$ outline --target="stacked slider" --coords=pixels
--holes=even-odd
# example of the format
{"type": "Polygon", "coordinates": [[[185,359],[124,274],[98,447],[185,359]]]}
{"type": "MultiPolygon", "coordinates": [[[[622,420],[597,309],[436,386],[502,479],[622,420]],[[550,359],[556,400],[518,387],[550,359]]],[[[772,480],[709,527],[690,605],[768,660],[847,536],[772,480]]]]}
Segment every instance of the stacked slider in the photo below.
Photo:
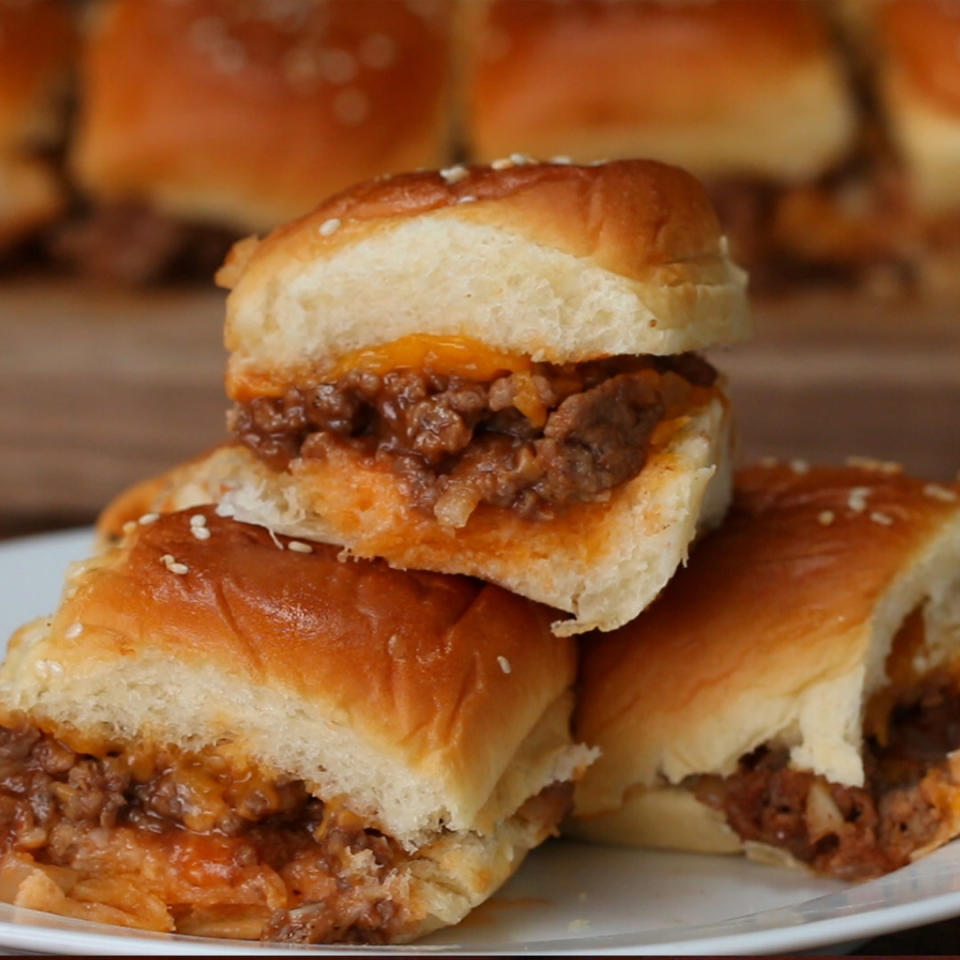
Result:
{"type": "Polygon", "coordinates": [[[394,566],[476,576],[574,615],[554,628],[562,634],[617,627],[635,617],[667,583],[699,529],[719,522],[729,498],[730,414],[722,377],[696,352],[749,334],[744,275],[730,260],[711,205],[697,181],[677,169],[642,160],[586,166],[532,163],[516,155],[487,167],[457,167],[375,181],[342,193],[264,241],[239,244],[219,276],[230,290],[226,326],[233,443],[178,471],[155,503],[157,509],[185,508],[196,502],[221,502],[237,517],[294,536],[342,544],[352,555],[384,558],[394,566]]]}
{"type": "Polygon", "coordinates": [[[402,942],[459,920],[503,882],[568,813],[574,783],[596,757],[570,735],[577,650],[569,633],[626,623],[669,581],[699,529],[719,522],[729,500],[729,406],[716,372],[694,351],[747,333],[743,274],[729,261],[712,209],[696,180],[672,168],[634,160],[587,168],[514,159],[485,168],[456,168],[371,182],[342,194],[264,241],[240,243],[226,266],[233,442],[121,497],[104,515],[102,529],[114,542],[70,574],[58,612],[18,632],[0,674],[0,760],[11,775],[0,785],[0,895],[22,906],[147,929],[302,942],[402,942]]]}

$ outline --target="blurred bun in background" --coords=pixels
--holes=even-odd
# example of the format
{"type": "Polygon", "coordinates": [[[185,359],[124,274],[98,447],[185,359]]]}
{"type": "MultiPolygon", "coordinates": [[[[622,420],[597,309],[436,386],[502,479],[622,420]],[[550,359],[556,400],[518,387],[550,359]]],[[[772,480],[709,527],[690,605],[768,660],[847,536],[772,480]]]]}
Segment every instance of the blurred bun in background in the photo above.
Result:
{"type": "Polygon", "coordinates": [[[890,0],[878,8],[876,36],[880,53],[878,84],[882,104],[903,175],[903,184],[908,204],[917,218],[916,228],[930,252],[930,267],[951,247],[960,248],[960,4],[952,0],[890,0]]]}
{"type": "Polygon", "coordinates": [[[470,25],[466,35],[478,37],[467,59],[464,82],[469,143],[482,159],[519,149],[542,157],[564,152],[577,160],[648,156],[685,167],[707,182],[731,233],[735,257],[752,264],[764,257],[778,201],[786,190],[816,182],[842,165],[853,150],[858,129],[855,105],[821,7],[805,0],[718,0],[707,2],[504,0],[468,4],[470,25]]]}
{"type": "Polygon", "coordinates": [[[64,103],[74,45],[74,33],[70,3],[58,0],[7,0],[0,4],[0,256],[59,214],[65,205],[65,194],[49,156],[63,140],[65,128],[64,103]]]}
{"type": "Polygon", "coordinates": [[[718,0],[714,2],[598,2],[594,0],[483,0],[468,4],[468,16],[476,21],[469,33],[477,37],[466,81],[470,144],[481,161],[517,150],[540,156],[566,152],[575,160],[650,156],[685,167],[703,179],[715,181],[732,177],[755,177],[790,182],[813,178],[846,156],[855,135],[855,113],[818,7],[803,0],[718,0]]]}
{"type": "Polygon", "coordinates": [[[449,150],[447,84],[449,27],[453,7],[445,0],[179,0],[105,0],[93,6],[80,74],[80,111],[69,163],[88,208],[84,223],[64,236],[60,251],[93,273],[135,280],[153,278],[176,266],[191,266],[209,276],[234,238],[251,231],[265,231],[312,208],[323,198],[360,179],[382,173],[442,163],[449,150]]]}

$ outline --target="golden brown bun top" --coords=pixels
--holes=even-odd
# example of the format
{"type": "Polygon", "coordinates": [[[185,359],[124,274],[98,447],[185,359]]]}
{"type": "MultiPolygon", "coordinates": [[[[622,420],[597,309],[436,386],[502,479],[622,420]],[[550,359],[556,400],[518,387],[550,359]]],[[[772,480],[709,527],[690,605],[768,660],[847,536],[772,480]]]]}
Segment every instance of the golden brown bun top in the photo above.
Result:
{"type": "Polygon", "coordinates": [[[730,261],[712,205],[700,183],[684,171],[651,161],[629,160],[589,166],[534,162],[518,157],[492,165],[413,173],[367,182],[333,197],[308,216],[278,230],[260,244],[250,240],[237,245],[217,279],[231,288],[224,339],[231,354],[227,385],[232,397],[243,399],[261,392],[280,393],[291,383],[321,376],[351,352],[415,335],[466,337],[495,350],[560,363],[618,354],[673,353],[742,338],[750,329],[743,273],[730,261]]]}
{"type": "Polygon", "coordinates": [[[954,0],[887,0],[879,5],[877,16],[880,38],[887,54],[905,73],[914,86],[947,110],[960,113],[960,5],[954,0]]]}
{"type": "Polygon", "coordinates": [[[560,693],[571,675],[573,656],[570,644],[550,637],[552,611],[474,579],[393,570],[379,561],[339,560],[339,548],[313,542],[310,554],[277,547],[291,540],[273,537],[263,528],[219,517],[210,507],[164,515],[152,524],[140,525],[100,571],[66,605],[62,615],[90,626],[115,627],[120,645],[139,641],[178,657],[202,657],[292,689],[309,699],[319,691],[397,740],[401,731],[434,746],[472,735],[490,722],[489,703],[499,702],[501,717],[509,714],[511,697],[538,673],[560,693]],[[210,539],[200,540],[192,533],[191,517],[206,516],[210,539]],[[186,575],[173,574],[160,559],[167,554],[188,568],[186,575]],[[500,655],[510,661],[513,675],[507,675],[497,662],[500,655]]]}
{"type": "MultiPolygon", "coordinates": [[[[394,570],[379,561],[340,559],[338,547],[272,536],[266,529],[224,518],[208,507],[140,518],[121,544],[74,569],[56,616],[23,629],[12,641],[0,677],[3,704],[71,743],[149,748],[156,744],[200,749],[226,743],[247,762],[260,763],[269,771],[319,785],[320,796],[348,795],[353,809],[375,817],[407,836],[448,823],[454,829],[471,828],[485,810],[506,815],[552,780],[550,769],[570,748],[567,699],[576,669],[574,642],[550,635],[551,610],[474,579],[394,570]],[[518,771],[512,768],[522,746],[550,713],[550,725],[518,771]]],[[[571,773],[570,763],[555,776],[565,780],[571,773]]]]}
{"type": "Polygon", "coordinates": [[[723,526],[698,544],[687,568],[678,573],[655,603],[631,624],[583,644],[576,735],[602,750],[583,808],[617,805],[624,789],[634,783],[654,783],[662,774],[675,783],[691,773],[728,771],[729,764],[787,726],[796,711],[800,731],[814,755],[809,765],[840,766],[831,738],[858,740],[856,717],[863,686],[873,683],[871,657],[881,654],[877,669],[883,674],[883,651],[874,649],[873,633],[889,617],[889,634],[929,590],[960,579],[960,487],[942,487],[880,469],[816,468],[803,472],[781,466],[751,468],[738,475],[734,503],[723,526]],[[851,696],[852,730],[819,729],[818,722],[831,727],[828,711],[848,697],[826,681],[853,684],[851,696]],[[946,534],[948,559],[930,563],[920,582],[907,584],[913,570],[923,570],[934,541],[946,534]],[[891,587],[902,580],[905,586],[894,602],[891,587]],[[825,682],[815,701],[811,692],[825,682]]]}
{"type": "Polygon", "coordinates": [[[485,165],[446,168],[468,173],[461,179],[445,171],[420,171],[362,182],[325,201],[310,214],[276,230],[258,246],[247,268],[252,272],[276,259],[330,253],[358,242],[383,224],[445,210],[462,219],[518,228],[533,239],[631,277],[651,266],[718,256],[722,235],[714,207],[698,179],[675,167],[649,160],[624,160],[585,166],[516,158],[485,165]],[[335,217],[341,225],[327,238],[318,228],[335,217]]]}
{"type": "Polygon", "coordinates": [[[241,230],[265,230],[304,212],[327,195],[362,177],[440,162],[446,150],[445,83],[448,54],[449,4],[442,0],[412,4],[388,0],[105,0],[95,21],[83,64],[83,111],[73,162],[86,189],[102,200],[140,199],[157,205],[162,211],[192,219],[222,221],[241,230]]]}
{"type": "Polygon", "coordinates": [[[821,55],[829,40],[818,6],[806,0],[714,0],[710,2],[566,0],[495,0],[487,6],[484,43],[471,90],[472,101],[515,97],[521,103],[538,95],[528,84],[532,76],[545,78],[567,60],[577,65],[577,82],[589,86],[600,78],[608,84],[618,67],[623,82],[643,85],[643,95],[631,99],[629,117],[604,117],[609,122],[645,123],[662,120],[677,121],[726,111],[732,98],[753,96],[758,85],[774,82],[799,64],[821,55]]]}
{"type": "Polygon", "coordinates": [[[74,28],[70,4],[64,0],[5,0],[0,6],[0,147],[41,145],[54,139],[56,132],[51,115],[51,100],[65,81],[74,48],[74,28]]]}

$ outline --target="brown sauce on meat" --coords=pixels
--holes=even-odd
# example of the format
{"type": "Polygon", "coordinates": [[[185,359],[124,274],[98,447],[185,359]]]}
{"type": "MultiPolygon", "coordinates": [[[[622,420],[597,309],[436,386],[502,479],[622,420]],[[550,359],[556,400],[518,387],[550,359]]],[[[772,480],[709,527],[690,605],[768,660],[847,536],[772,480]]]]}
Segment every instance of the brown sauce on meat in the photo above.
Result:
{"type": "Polygon", "coordinates": [[[392,902],[384,885],[393,867],[407,858],[400,846],[347,811],[334,809],[309,795],[301,781],[273,781],[250,771],[236,772],[216,756],[157,755],[144,770],[144,759],[117,755],[95,757],[78,753],[32,727],[0,730],[0,853],[76,872],[78,880],[108,881],[128,870],[130,861],[152,865],[140,878],[124,879],[120,887],[131,886],[129,903],[152,896],[169,905],[188,930],[192,913],[211,908],[262,912],[261,937],[286,941],[380,943],[390,940],[406,921],[402,909],[392,902]],[[353,863],[361,856],[364,889],[358,891],[353,863]]]}
{"type": "Polygon", "coordinates": [[[907,864],[913,853],[938,839],[945,816],[936,798],[941,786],[953,784],[946,756],[960,746],[960,689],[945,676],[928,681],[914,698],[893,708],[882,745],[875,736],[868,736],[865,743],[865,787],[840,786],[812,773],[788,768],[786,752],[762,748],[741,759],[738,770],[729,777],[700,776],[693,787],[699,800],[724,812],[729,825],[743,839],[779,847],[816,870],[846,880],[866,880],[907,864]]]}
{"type": "Polygon", "coordinates": [[[239,236],[236,231],[212,225],[183,222],[137,202],[101,205],[52,228],[47,243],[51,256],[87,278],[110,283],[139,284],[168,280],[209,280],[239,236]]]}
{"type": "Polygon", "coordinates": [[[716,371],[694,354],[664,358],[621,358],[564,366],[535,364],[531,372],[506,374],[487,383],[407,368],[380,375],[356,369],[335,381],[307,388],[292,388],[281,398],[261,397],[233,409],[230,426],[235,437],[276,469],[284,469],[292,458],[322,458],[330,444],[346,444],[390,465],[405,479],[414,504],[425,511],[465,517],[480,503],[512,508],[526,516],[546,515],[553,508],[596,497],[638,474],[647,459],[651,436],[666,412],[660,377],[668,372],[694,386],[712,386],[716,371]]]}

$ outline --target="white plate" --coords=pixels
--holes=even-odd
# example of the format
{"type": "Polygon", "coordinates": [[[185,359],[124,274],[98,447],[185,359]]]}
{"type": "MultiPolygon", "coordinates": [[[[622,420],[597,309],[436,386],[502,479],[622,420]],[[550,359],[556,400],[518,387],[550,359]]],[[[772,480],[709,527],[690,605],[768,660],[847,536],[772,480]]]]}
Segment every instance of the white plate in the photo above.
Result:
{"type": "MultiPolygon", "coordinates": [[[[856,940],[960,914],[960,844],[955,844],[893,875],[855,887],[733,858],[629,851],[554,841],[534,853],[507,887],[458,926],[395,953],[505,953],[729,954],[793,952],[856,940]]],[[[0,947],[67,953],[126,954],[262,954],[267,949],[254,944],[140,933],[64,919],[0,904],[0,947]]],[[[84,555],[91,540],[87,531],[48,535],[0,544],[0,633],[4,639],[20,623],[53,610],[67,563],[84,555]]],[[[301,952],[346,952],[344,948],[290,948],[301,952]]]]}

